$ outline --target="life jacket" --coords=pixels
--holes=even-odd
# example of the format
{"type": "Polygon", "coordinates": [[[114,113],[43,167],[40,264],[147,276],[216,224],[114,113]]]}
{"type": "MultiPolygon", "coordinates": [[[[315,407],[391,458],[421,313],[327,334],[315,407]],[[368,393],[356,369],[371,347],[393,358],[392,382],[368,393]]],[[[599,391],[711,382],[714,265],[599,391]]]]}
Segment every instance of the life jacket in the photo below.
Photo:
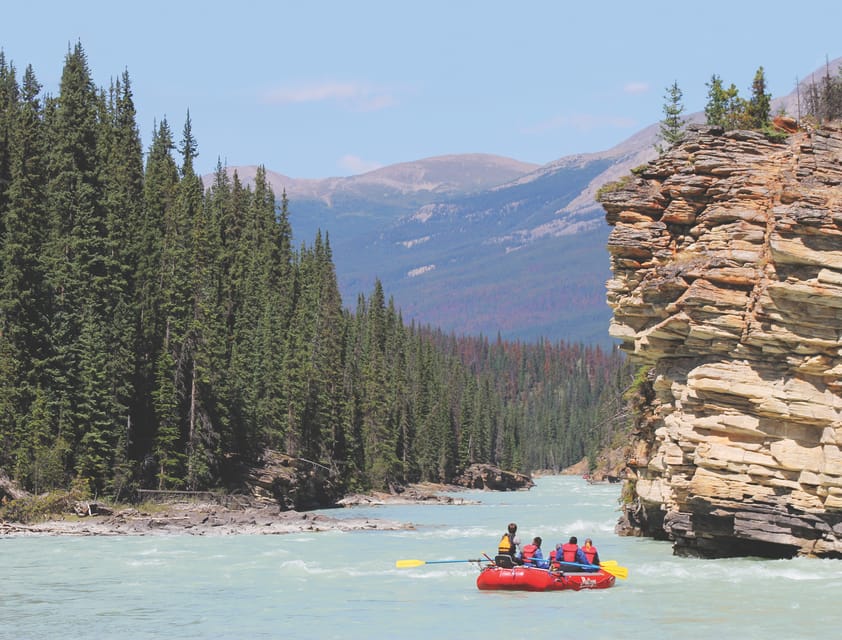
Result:
{"type": "Polygon", "coordinates": [[[557,554],[555,549],[552,549],[549,554],[549,558],[551,563],[555,562],[556,558],[556,554],[557,554]]]}
{"type": "Polygon", "coordinates": [[[531,562],[533,557],[538,547],[534,544],[528,544],[523,546],[521,556],[524,563],[531,562]]]}
{"type": "Polygon", "coordinates": [[[597,555],[597,551],[596,547],[591,545],[592,546],[588,546],[582,547],[582,550],[589,564],[594,564],[594,559],[597,555]]]}
{"type": "Polygon", "coordinates": [[[576,562],[576,552],[579,548],[577,544],[571,543],[566,543],[562,545],[562,560],[565,562],[576,562]]]}
{"type": "Polygon", "coordinates": [[[504,533],[498,545],[498,554],[514,555],[515,551],[515,546],[509,533],[504,533]]]}

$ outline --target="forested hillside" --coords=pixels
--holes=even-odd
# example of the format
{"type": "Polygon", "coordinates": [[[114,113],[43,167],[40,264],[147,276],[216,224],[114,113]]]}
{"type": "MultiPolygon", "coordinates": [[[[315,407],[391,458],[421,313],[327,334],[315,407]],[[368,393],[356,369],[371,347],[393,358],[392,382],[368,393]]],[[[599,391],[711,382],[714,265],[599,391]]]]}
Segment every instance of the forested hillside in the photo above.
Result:
{"type": "Polygon", "coordinates": [[[204,488],[221,486],[230,470],[255,462],[268,447],[330,467],[347,490],[396,485],[419,480],[449,481],[471,462],[488,462],[518,470],[569,465],[605,438],[610,410],[630,376],[620,355],[575,345],[543,342],[525,344],[448,335],[431,328],[407,325],[379,282],[349,310],[340,297],[328,233],[318,232],[310,245],[292,246],[289,214],[293,204],[271,192],[262,168],[249,188],[219,165],[213,185],[205,191],[193,165],[199,149],[188,116],[177,146],[166,118],[157,123],[149,149],[143,156],[128,71],[104,90],[94,86],[83,48],[78,44],[67,54],[58,95],[44,95],[31,67],[22,74],[0,54],[0,469],[31,490],[41,491],[80,480],[96,492],[120,495],[133,488],[204,488]]]}

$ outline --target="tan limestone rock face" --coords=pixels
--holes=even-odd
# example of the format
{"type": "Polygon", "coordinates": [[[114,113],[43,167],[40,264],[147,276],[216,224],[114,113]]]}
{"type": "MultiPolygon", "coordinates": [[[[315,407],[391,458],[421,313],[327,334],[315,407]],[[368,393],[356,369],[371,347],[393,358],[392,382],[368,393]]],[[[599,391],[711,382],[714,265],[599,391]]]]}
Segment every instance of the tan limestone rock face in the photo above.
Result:
{"type": "Polygon", "coordinates": [[[619,189],[600,198],[612,229],[608,247],[613,275],[607,286],[607,302],[615,313],[609,330],[631,357],[653,368],[655,398],[647,409],[655,425],[653,438],[640,445],[634,465],[636,501],[626,509],[627,521],[635,532],[674,540],[676,553],[709,557],[741,555],[842,557],[842,218],[842,127],[830,125],[814,131],[793,133],[783,142],[772,142],[759,133],[702,127],[692,128],[684,142],[650,164],[619,189]]]}

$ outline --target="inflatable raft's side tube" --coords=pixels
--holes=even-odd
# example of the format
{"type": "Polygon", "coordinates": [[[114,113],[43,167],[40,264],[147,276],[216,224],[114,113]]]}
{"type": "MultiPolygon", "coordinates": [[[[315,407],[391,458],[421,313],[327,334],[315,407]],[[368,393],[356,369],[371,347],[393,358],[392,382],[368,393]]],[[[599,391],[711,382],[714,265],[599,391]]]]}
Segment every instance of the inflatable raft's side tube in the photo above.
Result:
{"type": "Polygon", "coordinates": [[[611,587],[615,582],[615,577],[603,570],[592,572],[568,573],[557,573],[541,569],[521,566],[512,568],[503,568],[493,566],[483,569],[477,579],[477,587],[481,590],[510,590],[533,591],[594,589],[611,587]]]}

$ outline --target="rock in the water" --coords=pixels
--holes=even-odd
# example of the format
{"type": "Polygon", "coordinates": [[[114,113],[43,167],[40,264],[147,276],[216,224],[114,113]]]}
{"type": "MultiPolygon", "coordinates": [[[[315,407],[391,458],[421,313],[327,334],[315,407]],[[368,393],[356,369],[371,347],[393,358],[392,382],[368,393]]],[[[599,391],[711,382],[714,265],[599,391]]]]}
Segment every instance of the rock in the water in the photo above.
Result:
{"type": "Polygon", "coordinates": [[[515,472],[503,470],[495,466],[487,464],[473,464],[465,470],[461,476],[454,481],[457,485],[475,489],[484,489],[502,491],[507,491],[531,488],[534,484],[529,476],[515,472]]]}

